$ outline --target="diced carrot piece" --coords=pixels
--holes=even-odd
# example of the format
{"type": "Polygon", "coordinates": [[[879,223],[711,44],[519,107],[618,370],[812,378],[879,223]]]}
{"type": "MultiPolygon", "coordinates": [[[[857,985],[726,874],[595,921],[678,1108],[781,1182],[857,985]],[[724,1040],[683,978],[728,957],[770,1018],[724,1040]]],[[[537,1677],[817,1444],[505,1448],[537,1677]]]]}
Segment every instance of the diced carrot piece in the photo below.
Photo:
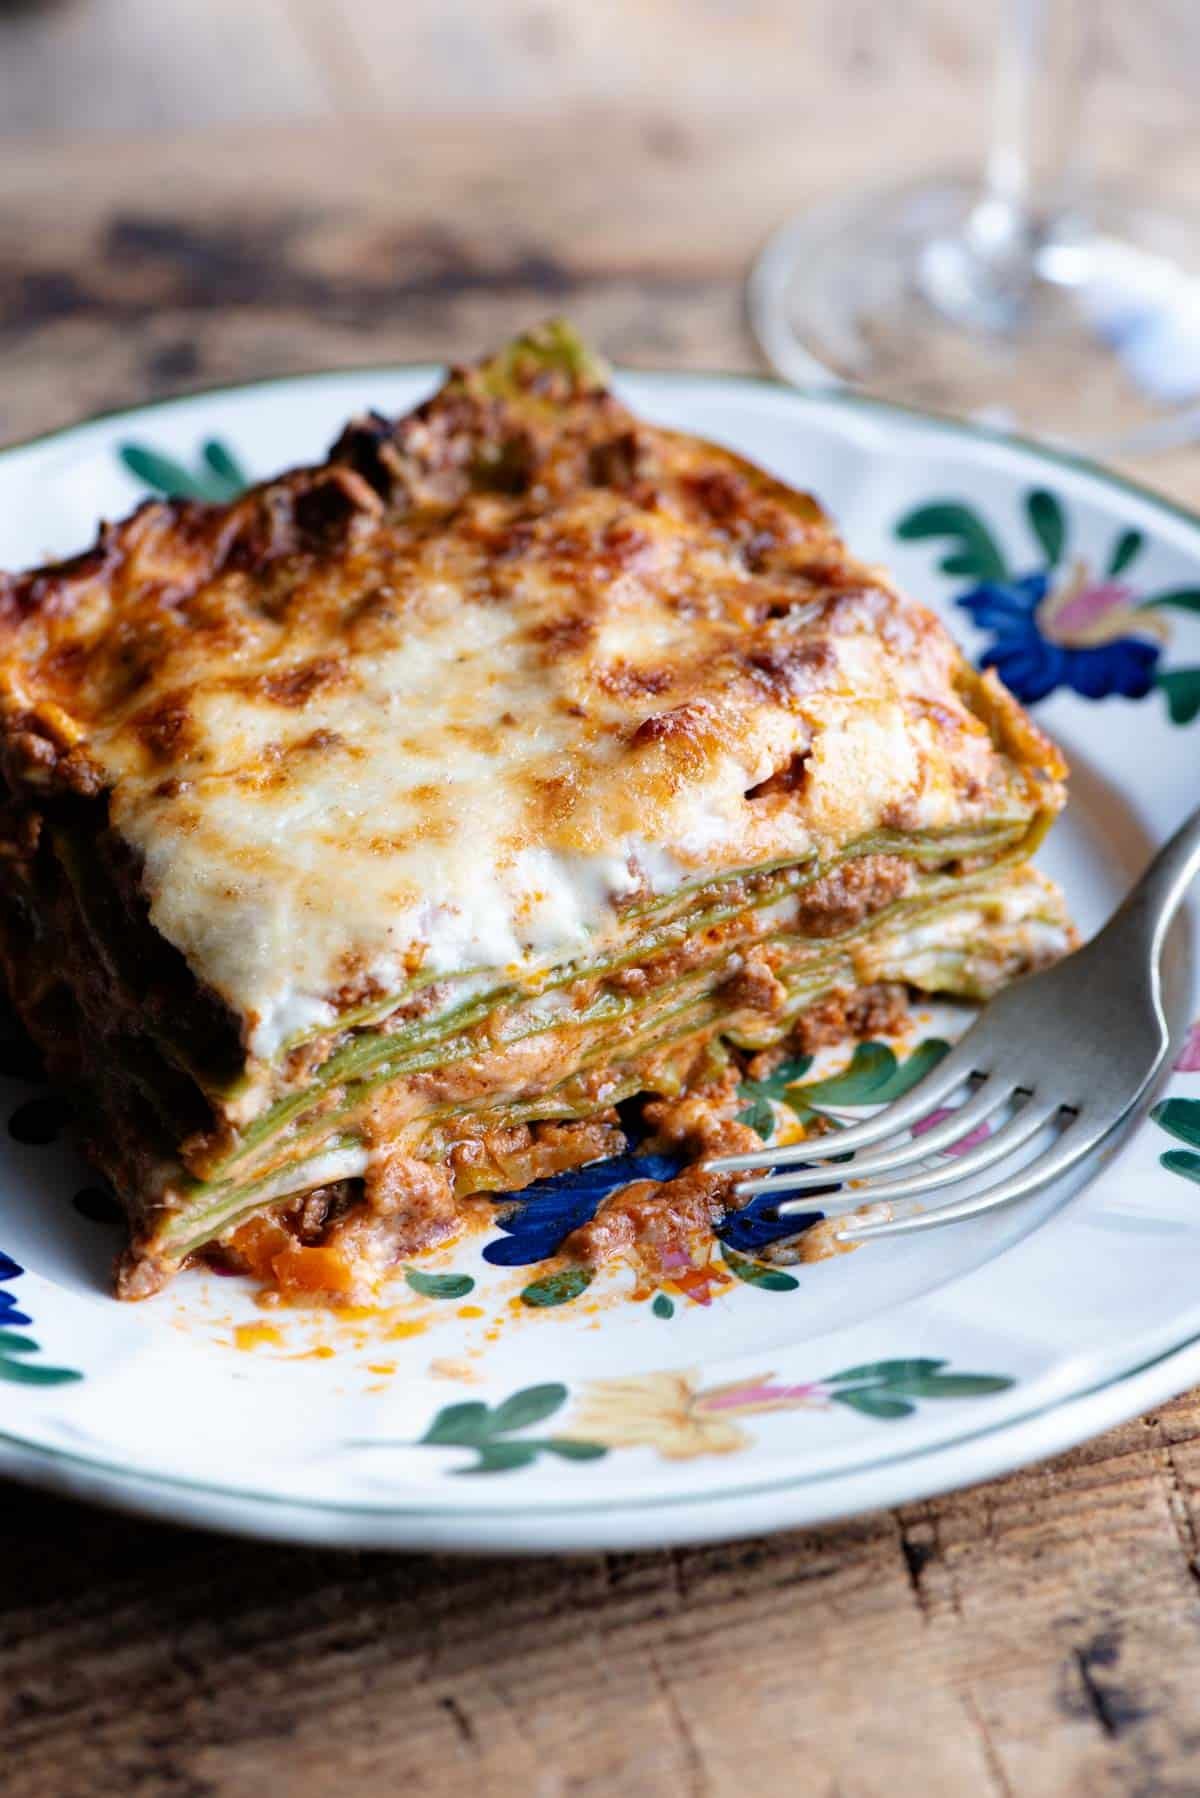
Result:
{"type": "Polygon", "coordinates": [[[249,1272],[265,1280],[272,1280],[274,1258],[290,1246],[293,1240],[279,1223],[270,1218],[256,1217],[244,1223],[229,1240],[227,1247],[233,1255],[242,1261],[249,1272]]]}
{"type": "Polygon", "coordinates": [[[270,1263],[275,1281],[282,1291],[324,1292],[345,1295],[351,1294],[355,1286],[354,1265],[334,1247],[319,1246],[307,1247],[290,1240],[286,1248],[274,1255],[270,1263]]]}

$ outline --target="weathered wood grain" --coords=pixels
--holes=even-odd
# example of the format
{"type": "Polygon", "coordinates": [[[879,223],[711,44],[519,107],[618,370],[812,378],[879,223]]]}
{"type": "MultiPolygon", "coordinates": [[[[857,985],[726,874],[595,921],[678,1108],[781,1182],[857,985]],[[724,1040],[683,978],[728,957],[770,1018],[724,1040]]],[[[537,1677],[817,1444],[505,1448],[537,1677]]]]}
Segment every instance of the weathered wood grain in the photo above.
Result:
{"type": "MultiPolygon", "coordinates": [[[[228,1542],[110,1517],[11,1488],[0,1491],[0,1791],[11,1798],[324,1798],[526,1793],[539,1798],[1195,1798],[1200,1783],[1200,1402],[1195,1394],[1059,1460],[968,1493],[771,1540],[678,1552],[518,1563],[321,1553],[228,1542]]],[[[659,108],[531,123],[232,132],[187,141],[10,146],[0,167],[0,436],[9,439],[109,406],[216,381],[321,365],[470,353],[547,310],[567,309],[615,355],[634,362],[754,366],[741,308],[745,262],[776,216],[807,197],[879,174],[880,144],[858,128],[853,82],[794,107],[685,122],[659,108]]],[[[1186,194],[1200,175],[1199,150],[1166,117],[1123,118],[1108,153],[1186,194]]],[[[948,92],[936,117],[914,108],[889,121],[888,172],[924,167],[973,128],[971,96],[948,92]]],[[[1200,456],[1193,452],[1140,471],[1200,500],[1200,456]]]]}
{"type": "Polygon", "coordinates": [[[24,133],[99,130],[167,130],[253,119],[319,118],[332,110],[333,98],[318,55],[295,26],[287,0],[85,0],[12,0],[0,6],[0,132],[10,136],[24,133]]]}
{"type": "Polygon", "coordinates": [[[1056,1462],[962,1495],[775,1539],[667,1553],[516,1562],[332,1554],[222,1542],[9,1492],[0,1497],[0,1730],[5,1798],[90,1798],[104,1794],[324,1798],[329,1792],[441,1794],[530,1792],[539,1798],[751,1792],[764,1798],[1134,1798],[1194,1798],[1200,1753],[1200,1592],[1195,1551],[1200,1496],[1200,1402],[1193,1396],[1056,1462]]]}
{"type": "MultiPolygon", "coordinates": [[[[659,105],[695,112],[797,102],[830,85],[854,84],[904,97],[937,83],[967,83],[982,96],[1007,0],[603,0],[339,0],[44,0],[0,0],[0,134],[94,130],[143,131],[368,113],[429,119],[458,108],[492,113],[518,107],[525,117],[588,104],[659,105]]],[[[1200,15],[1190,0],[1087,0],[1096,43],[1090,64],[1103,81],[1183,106],[1200,71],[1200,15]]]]}
{"type": "MultiPolygon", "coordinates": [[[[405,129],[386,123],[225,132],[160,141],[118,140],[85,154],[75,145],[9,145],[0,169],[0,440],[9,440],[107,408],[192,387],[316,367],[471,354],[547,311],[566,311],[614,358],[634,363],[741,368],[757,366],[744,318],[744,278],[752,256],[776,221],[807,202],[882,178],[878,137],[857,127],[853,87],[814,95],[802,106],[689,119],[666,112],[594,112],[524,123],[443,120],[405,129]]],[[[1121,115],[1104,141],[1106,158],[1129,182],[1155,187],[1183,207],[1200,181],[1200,143],[1169,113],[1121,115]]],[[[894,180],[924,170],[979,134],[972,95],[941,90],[935,129],[920,106],[889,115],[886,174],[894,180]]],[[[1199,491],[1200,456],[1191,451],[1152,464],[1153,479],[1183,499],[1199,491]]],[[[936,407],[953,397],[934,370],[917,397],[936,407]]]]}

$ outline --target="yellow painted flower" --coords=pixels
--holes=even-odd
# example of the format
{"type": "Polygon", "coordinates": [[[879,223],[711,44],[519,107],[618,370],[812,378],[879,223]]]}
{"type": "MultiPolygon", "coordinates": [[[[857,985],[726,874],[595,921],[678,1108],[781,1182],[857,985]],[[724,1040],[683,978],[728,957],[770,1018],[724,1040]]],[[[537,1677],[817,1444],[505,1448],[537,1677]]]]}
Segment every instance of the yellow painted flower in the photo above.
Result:
{"type": "Polygon", "coordinates": [[[756,1376],[723,1386],[700,1388],[696,1374],[685,1372],[661,1372],[588,1382],[566,1429],[559,1433],[612,1447],[652,1447],[665,1458],[677,1460],[737,1452],[750,1444],[751,1438],[731,1418],[773,1410],[821,1407],[827,1402],[823,1387],[814,1384],[774,1386],[771,1375],[756,1376]]]}

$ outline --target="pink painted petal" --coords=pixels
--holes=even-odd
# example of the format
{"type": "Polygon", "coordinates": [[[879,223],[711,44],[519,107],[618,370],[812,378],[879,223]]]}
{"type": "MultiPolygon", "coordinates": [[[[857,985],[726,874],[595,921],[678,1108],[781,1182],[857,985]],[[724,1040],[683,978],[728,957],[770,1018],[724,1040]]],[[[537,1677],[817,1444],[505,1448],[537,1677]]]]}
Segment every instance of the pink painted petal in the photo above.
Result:
{"type": "Polygon", "coordinates": [[[1200,1072],[1200,1020],[1193,1024],[1188,1032],[1179,1054],[1173,1065],[1176,1071],[1191,1073],[1200,1072]]]}
{"type": "Polygon", "coordinates": [[[748,1406],[774,1405],[803,1402],[821,1390],[816,1384],[780,1386],[748,1384],[701,1395],[697,1407],[707,1412],[716,1412],[724,1410],[738,1410],[748,1406]]]}
{"type": "MultiPolygon", "coordinates": [[[[950,1155],[961,1155],[986,1140],[990,1134],[989,1125],[982,1123],[960,1140],[950,1145],[944,1152],[950,1155]]],[[[912,1131],[914,1137],[923,1134],[944,1120],[953,1116],[954,1108],[942,1108],[936,1110],[913,1126],[912,1131]]]]}
{"type": "Polygon", "coordinates": [[[1098,582],[1085,587],[1060,606],[1055,613],[1055,626],[1062,632],[1086,628],[1108,613],[1118,608],[1127,606],[1133,595],[1130,587],[1118,582],[1098,582]]]}

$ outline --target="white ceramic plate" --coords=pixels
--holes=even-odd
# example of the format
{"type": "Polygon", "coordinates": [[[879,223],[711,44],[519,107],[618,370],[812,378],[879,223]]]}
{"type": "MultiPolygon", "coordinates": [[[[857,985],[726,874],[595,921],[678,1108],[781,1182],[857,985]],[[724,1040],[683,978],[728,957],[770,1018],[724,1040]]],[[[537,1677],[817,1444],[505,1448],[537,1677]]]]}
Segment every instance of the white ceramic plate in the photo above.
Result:
{"type": "MultiPolygon", "coordinates": [[[[584,1291],[547,1283],[537,1264],[591,1200],[576,1182],[533,1197],[506,1229],[496,1225],[425,1260],[367,1312],[345,1315],[258,1308],[249,1282],[188,1273],[157,1300],[123,1307],[107,1296],[116,1229],[101,1220],[94,1180],[62,1139],[45,1088],[0,1080],[9,1133],[0,1150],[0,1471],[46,1487],[189,1522],[320,1543],[503,1550],[580,1550],[696,1540],[803,1524],[977,1480],[1066,1446],[1200,1379],[1200,1033],[1189,929],[1175,933],[1169,980],[1178,1062],[1155,1110],[1081,1189],[918,1240],[887,1243],[781,1273],[765,1264],[749,1224],[657,1291],[634,1300],[629,1269],[605,1270],[584,1291]]],[[[645,415],[732,445],[824,498],[857,552],[888,562],[910,589],[940,609],[975,657],[991,653],[1073,761],[1072,801],[1044,856],[1086,931],[1102,920],[1200,790],[1200,524],[1148,494],[1025,445],[859,400],[808,397],[745,377],[630,375],[620,385],[645,415]]],[[[124,514],[154,483],[221,491],[322,452],[355,410],[403,411],[434,385],[434,369],[387,369],[295,379],[190,398],[90,423],[0,454],[0,566],[14,567],[87,544],[100,517],[124,514]]],[[[877,1046],[839,1082],[837,1057],[806,1075],[835,1081],[806,1097],[843,1113],[905,1080],[906,1055],[954,1023],[930,1012],[904,1043],[877,1046]]]]}

